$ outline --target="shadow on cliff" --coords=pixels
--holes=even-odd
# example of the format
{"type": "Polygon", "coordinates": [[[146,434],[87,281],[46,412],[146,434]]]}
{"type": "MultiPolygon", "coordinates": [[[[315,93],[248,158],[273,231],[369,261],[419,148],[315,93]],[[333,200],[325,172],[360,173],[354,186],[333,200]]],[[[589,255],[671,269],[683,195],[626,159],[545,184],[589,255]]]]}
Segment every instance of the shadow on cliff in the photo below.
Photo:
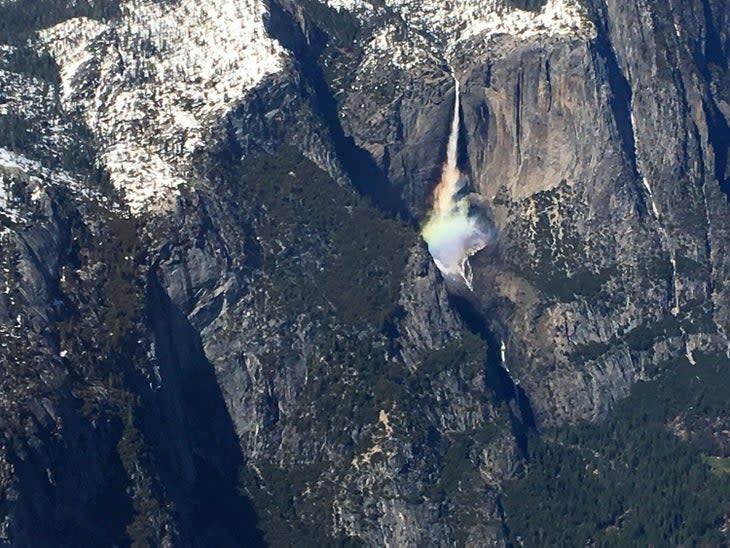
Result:
{"type": "MultiPolygon", "coordinates": [[[[616,130],[621,143],[621,148],[630,166],[632,174],[636,180],[640,180],[636,150],[633,123],[631,116],[633,95],[631,86],[622,69],[613,46],[610,35],[605,23],[608,19],[605,6],[601,5],[595,8],[601,15],[593,18],[597,23],[597,35],[592,48],[593,61],[596,66],[602,66],[611,91],[609,102],[616,126],[616,130]]],[[[642,204],[642,208],[646,209],[646,204],[642,204]]]]}
{"type": "MultiPolygon", "coordinates": [[[[730,141],[730,126],[725,116],[718,107],[712,93],[707,89],[707,98],[703,99],[702,104],[708,127],[708,139],[712,145],[714,153],[714,175],[719,184],[722,191],[730,202],[730,168],[729,164],[730,141]]],[[[715,23],[716,16],[708,0],[702,0],[703,11],[706,27],[706,43],[703,51],[698,48],[695,51],[695,61],[706,82],[718,80],[717,85],[721,90],[724,86],[723,75],[728,75],[728,52],[724,46],[723,36],[715,23]]]]}
{"type": "Polygon", "coordinates": [[[295,16],[290,10],[299,10],[296,5],[288,5],[287,1],[269,0],[267,4],[269,9],[269,18],[266,24],[267,32],[292,54],[308,88],[301,91],[304,97],[310,96],[314,110],[325,123],[329,130],[337,157],[347,175],[359,193],[365,196],[376,206],[390,214],[406,219],[410,219],[410,215],[400,193],[388,179],[384,172],[378,166],[368,151],[358,146],[352,136],[346,134],[340,121],[337,109],[337,102],[325,79],[318,60],[329,39],[326,33],[315,26],[307,28],[310,23],[300,11],[301,24],[297,22],[295,16]],[[302,25],[307,29],[307,36],[302,29],[302,25]]]}
{"type": "Polygon", "coordinates": [[[514,437],[523,456],[527,456],[527,446],[530,433],[536,431],[536,424],[535,417],[529,397],[521,387],[515,383],[507,370],[502,366],[501,357],[500,342],[489,327],[486,319],[472,300],[465,296],[451,294],[449,298],[451,306],[455,309],[470,331],[480,336],[487,344],[487,353],[484,366],[485,384],[491,391],[496,406],[506,405],[508,409],[514,437]]]}
{"type": "MultiPolygon", "coordinates": [[[[191,515],[188,523],[195,545],[233,546],[237,545],[251,547],[266,546],[261,532],[257,527],[257,515],[250,501],[238,491],[239,472],[244,462],[237,436],[212,366],[205,356],[199,335],[190,323],[187,317],[169,297],[154,274],[149,276],[148,287],[149,311],[155,335],[157,357],[163,382],[158,390],[161,407],[172,425],[185,429],[177,434],[189,440],[190,455],[177,455],[180,462],[189,459],[193,476],[187,494],[191,515]]],[[[175,459],[176,455],[170,454],[166,458],[175,459]]],[[[171,424],[164,425],[169,432],[171,424]]],[[[173,460],[173,467],[179,465],[173,460]]]]}

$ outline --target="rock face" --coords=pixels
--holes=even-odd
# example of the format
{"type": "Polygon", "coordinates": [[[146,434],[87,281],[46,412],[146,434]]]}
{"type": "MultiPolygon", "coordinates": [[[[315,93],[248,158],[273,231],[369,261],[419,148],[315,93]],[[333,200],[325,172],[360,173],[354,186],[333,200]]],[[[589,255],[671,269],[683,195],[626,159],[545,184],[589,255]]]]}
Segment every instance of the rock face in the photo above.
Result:
{"type": "Polygon", "coordinates": [[[509,524],[500,499],[503,485],[523,470],[528,433],[606,417],[636,382],[664,374],[677,358],[729,353],[730,267],[728,40],[730,10],[723,1],[516,0],[442,3],[423,0],[284,0],[232,2],[145,1],[48,3],[11,0],[0,4],[0,150],[0,540],[15,545],[85,544],[222,545],[506,545],[509,524]],[[456,293],[446,286],[418,234],[444,160],[456,76],[461,85],[460,166],[488,205],[499,236],[472,259],[474,292],[456,293]]]}
{"type": "MultiPolygon", "coordinates": [[[[389,179],[403,187],[410,211],[419,219],[429,188],[423,165],[432,173],[438,157],[428,163],[403,153],[412,145],[422,151],[424,139],[413,135],[422,125],[402,111],[412,97],[421,97],[404,78],[418,74],[416,86],[425,80],[424,67],[442,71],[442,85],[447,86],[446,71],[453,71],[462,84],[464,155],[475,188],[489,200],[501,234],[497,250],[475,261],[476,294],[508,338],[507,351],[511,367],[533,398],[541,423],[603,417],[616,399],[626,396],[632,384],[669,358],[697,350],[727,352],[723,294],[722,238],[724,222],[727,136],[726,100],[718,95],[727,61],[724,35],[717,25],[727,16],[723,7],[709,5],[693,13],[645,2],[619,8],[609,3],[564,4],[549,2],[527,11],[485,3],[479,6],[485,22],[478,40],[458,19],[470,20],[467,12],[432,6],[409,18],[413,5],[396,3],[388,8],[404,17],[402,36],[428,27],[449,29],[420,46],[429,52],[442,45],[440,57],[400,72],[397,81],[403,90],[378,111],[396,112],[405,138],[382,148],[381,157],[390,161],[389,179]],[[490,27],[491,12],[503,14],[501,26],[490,27]]],[[[397,66],[400,39],[370,9],[356,3],[349,6],[363,22],[364,57],[355,59],[356,84],[337,89],[342,116],[363,148],[376,151],[378,142],[390,142],[384,126],[371,127],[380,118],[357,106],[365,101],[363,90],[378,89],[397,66]],[[384,58],[367,53],[378,47],[384,58]]],[[[422,101],[424,113],[433,101],[428,95],[422,101]]]]}

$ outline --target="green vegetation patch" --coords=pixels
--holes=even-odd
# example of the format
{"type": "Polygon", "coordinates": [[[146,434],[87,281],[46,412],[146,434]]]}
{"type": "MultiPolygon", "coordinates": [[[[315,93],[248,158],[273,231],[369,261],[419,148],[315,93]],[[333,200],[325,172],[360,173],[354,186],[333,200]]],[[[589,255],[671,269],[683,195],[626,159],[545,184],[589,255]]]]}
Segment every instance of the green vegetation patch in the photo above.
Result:
{"type": "Polygon", "coordinates": [[[140,408],[142,404],[133,387],[137,375],[135,368],[144,363],[146,347],[141,341],[145,336],[140,329],[145,317],[143,246],[139,239],[137,222],[100,208],[94,208],[94,215],[84,216],[73,214],[68,216],[68,264],[64,265],[60,289],[64,292],[63,314],[55,324],[61,347],[65,350],[69,366],[73,368],[74,393],[79,399],[81,413],[91,421],[104,420],[119,424],[119,437],[116,444],[116,452],[125,474],[125,488],[130,496],[133,510],[126,525],[126,532],[132,546],[147,546],[154,543],[158,533],[154,525],[162,511],[162,489],[158,479],[149,472],[153,456],[149,444],[142,429],[140,408]]]}
{"type": "MultiPolygon", "coordinates": [[[[241,221],[252,228],[258,248],[257,284],[284,316],[315,325],[309,340],[315,349],[306,364],[307,380],[296,406],[279,419],[285,426],[314,439],[326,439],[329,447],[335,449],[338,458],[307,465],[280,468],[256,461],[243,467],[240,484],[259,510],[260,525],[271,545],[344,545],[354,539],[331,539],[318,525],[330,514],[336,490],[336,480],[351,471],[351,459],[371,446],[380,410],[397,410],[390,418],[398,424],[396,432],[407,432],[408,440],[423,451],[423,465],[433,472],[428,486],[416,486],[403,497],[415,504],[428,500],[450,505],[451,523],[455,531],[468,531],[467,525],[481,518],[486,486],[478,470],[480,450],[501,432],[488,428],[443,436],[435,432],[432,415],[435,380],[459,383],[475,407],[486,397],[475,380],[482,378],[486,348],[482,338],[464,331],[446,348],[422,352],[416,371],[411,371],[398,357],[398,323],[404,311],[398,305],[406,262],[418,236],[413,229],[383,214],[348,186],[339,184],[292,147],[284,147],[273,153],[247,156],[230,182],[231,200],[240,204],[241,221]]],[[[265,359],[279,360],[276,350],[265,359]]],[[[384,457],[375,453],[370,464],[384,457]]]]}
{"type": "Polygon", "coordinates": [[[59,69],[53,57],[47,52],[39,51],[29,46],[25,45],[17,48],[0,60],[0,68],[12,72],[30,75],[40,80],[52,85],[60,85],[60,80],[59,69]]]}
{"type": "Polygon", "coordinates": [[[717,457],[713,456],[706,456],[706,460],[709,465],[712,472],[717,476],[721,478],[726,478],[730,477],[730,458],[717,457]]]}
{"type": "Polygon", "coordinates": [[[144,288],[139,269],[140,255],[142,251],[137,235],[136,221],[108,212],[105,227],[98,233],[90,232],[79,217],[71,220],[71,233],[74,238],[71,251],[73,266],[90,269],[94,264],[99,266],[97,285],[87,287],[88,281],[69,268],[63,288],[67,293],[80,296],[93,297],[93,323],[81,314],[88,302],[73,303],[69,314],[58,321],[56,327],[63,347],[71,349],[72,354],[79,357],[89,352],[96,356],[98,362],[112,362],[120,356],[126,356],[137,347],[136,341],[138,337],[136,327],[144,311],[144,288]]]}
{"type": "Polygon", "coordinates": [[[238,190],[255,215],[254,225],[263,251],[263,269],[273,282],[271,289],[273,296],[293,313],[309,313],[318,309],[334,312],[338,319],[350,325],[381,328],[398,303],[401,275],[407,263],[409,252],[417,237],[414,231],[402,223],[388,218],[350,188],[341,185],[293,148],[284,147],[274,154],[250,156],[243,162],[238,190]]]}
{"type": "Polygon", "coordinates": [[[701,446],[683,441],[668,428],[669,420],[681,414],[715,417],[728,415],[727,395],[730,391],[730,361],[721,356],[698,356],[696,367],[684,360],[669,364],[659,381],[638,383],[630,397],[618,404],[612,417],[603,424],[587,424],[563,428],[530,441],[528,470],[524,478],[510,482],[506,487],[504,501],[512,541],[529,546],[629,546],[726,545],[729,539],[720,529],[730,508],[730,476],[727,472],[727,459],[707,459],[701,446]]]}
{"type": "MultiPolygon", "coordinates": [[[[333,462],[326,460],[318,466],[300,466],[284,469],[256,463],[256,474],[247,466],[242,473],[241,485],[260,510],[261,527],[271,545],[343,545],[348,539],[328,539],[328,532],[317,526],[330,511],[335,489],[331,487],[332,477],[348,467],[361,441],[352,433],[377,422],[380,409],[389,409],[408,394],[408,373],[402,363],[390,357],[392,341],[388,338],[398,315],[401,282],[411,249],[419,236],[408,226],[383,214],[347,184],[340,184],[295,149],[285,146],[271,154],[260,153],[246,157],[227,184],[231,200],[241,205],[241,223],[251,227],[257,250],[257,286],[282,317],[315,325],[309,340],[316,349],[307,365],[307,383],[295,409],[279,419],[288,426],[338,448],[340,456],[333,462]],[[313,495],[303,495],[310,488],[313,495]]],[[[274,350],[267,359],[281,359],[274,350]]]]}
{"type": "Polygon", "coordinates": [[[337,80],[349,88],[349,83],[354,76],[355,72],[352,68],[354,61],[362,55],[362,49],[359,38],[362,32],[361,26],[357,18],[351,11],[345,9],[337,10],[318,0],[301,0],[301,4],[306,13],[323,32],[327,37],[318,62],[325,80],[330,87],[340,87],[335,85],[337,80]]]}
{"type": "MultiPolygon", "coordinates": [[[[578,298],[605,299],[609,296],[603,287],[620,273],[615,265],[601,266],[596,260],[587,254],[585,239],[576,225],[577,213],[583,205],[563,180],[557,188],[537,193],[519,204],[520,208],[535,207],[536,219],[518,218],[513,225],[507,227],[508,233],[505,238],[515,246],[507,249],[505,255],[506,267],[526,280],[549,299],[570,302],[578,298]],[[560,218],[560,229],[555,224],[554,217],[560,218]]],[[[596,258],[613,256],[612,252],[606,247],[610,242],[591,243],[590,254],[596,258]]]]}
{"type": "Polygon", "coordinates": [[[322,29],[326,31],[335,41],[339,45],[348,46],[352,46],[358,35],[360,30],[360,25],[356,16],[350,11],[346,9],[336,9],[323,2],[316,0],[299,0],[306,13],[312,17],[322,29]]]}
{"type": "Polygon", "coordinates": [[[478,367],[482,367],[486,353],[486,344],[479,336],[467,331],[463,331],[460,339],[454,341],[450,344],[443,348],[424,352],[420,366],[420,372],[428,376],[437,374],[443,371],[454,370],[462,366],[467,363],[471,363],[478,367]]]}
{"type": "Polygon", "coordinates": [[[245,467],[241,469],[239,480],[241,494],[252,497],[259,511],[259,517],[264,527],[266,543],[271,546],[294,546],[313,547],[338,545],[328,536],[328,532],[319,526],[322,517],[331,511],[330,506],[334,497],[334,485],[330,485],[317,489],[316,483],[321,474],[326,468],[326,463],[315,465],[305,465],[282,468],[272,464],[261,464],[257,466],[255,475],[245,467]],[[307,491],[313,487],[318,490],[317,497],[307,496],[307,491]]]}

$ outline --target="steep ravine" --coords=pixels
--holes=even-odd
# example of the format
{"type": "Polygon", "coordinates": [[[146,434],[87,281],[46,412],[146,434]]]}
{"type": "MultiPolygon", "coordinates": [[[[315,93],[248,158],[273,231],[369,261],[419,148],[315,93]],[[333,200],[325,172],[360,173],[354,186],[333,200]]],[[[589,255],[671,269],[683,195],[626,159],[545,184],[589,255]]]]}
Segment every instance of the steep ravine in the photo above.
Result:
{"type": "MultiPolygon", "coordinates": [[[[66,545],[479,546],[586,544],[722,545],[730,528],[728,490],[727,332],[730,327],[730,211],[727,200],[728,34],[730,11],[724,1],[636,0],[454,0],[454,10],[426,0],[303,0],[176,2],[33,3],[47,11],[2,37],[22,46],[0,47],[0,286],[0,543],[24,546],[66,545]],[[455,286],[439,271],[418,231],[430,212],[454,121],[459,125],[455,163],[488,209],[495,236],[471,258],[471,287],[455,286]],[[455,119],[453,68],[462,89],[455,119]],[[122,157],[106,154],[129,144],[122,157]]],[[[0,12],[18,19],[32,1],[10,0],[0,12]]]]}
{"type": "MultiPolygon", "coordinates": [[[[314,25],[310,26],[307,20],[310,15],[305,8],[290,0],[269,0],[269,16],[267,28],[270,35],[281,43],[292,54],[307,90],[312,96],[312,105],[316,115],[320,117],[328,131],[335,154],[349,180],[362,195],[366,196],[379,208],[391,214],[407,218],[411,214],[406,208],[398,190],[387,178],[387,165],[383,169],[376,164],[370,153],[357,145],[352,136],[345,133],[337,110],[338,106],[332,90],[327,83],[319,61],[329,41],[336,41],[336,36],[330,36],[314,25]]],[[[305,2],[304,6],[315,4],[305,2]]]]}
{"type": "Polygon", "coordinates": [[[509,415],[514,437],[523,457],[527,455],[528,434],[537,432],[537,426],[529,397],[524,390],[505,367],[502,361],[500,341],[490,329],[488,315],[478,310],[478,303],[475,299],[460,295],[450,296],[450,303],[468,328],[485,341],[487,350],[484,363],[485,386],[488,387],[497,406],[506,403],[509,407],[509,415]]]}

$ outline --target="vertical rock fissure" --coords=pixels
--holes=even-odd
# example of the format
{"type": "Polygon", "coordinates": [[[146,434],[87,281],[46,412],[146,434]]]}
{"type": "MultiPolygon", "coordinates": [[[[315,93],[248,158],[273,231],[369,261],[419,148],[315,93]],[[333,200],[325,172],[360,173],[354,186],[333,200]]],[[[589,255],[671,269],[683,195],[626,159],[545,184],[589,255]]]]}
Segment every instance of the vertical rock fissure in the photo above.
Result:
{"type": "MultiPolygon", "coordinates": [[[[610,101],[617,128],[622,144],[622,148],[627,157],[632,171],[637,180],[641,182],[644,192],[636,194],[646,204],[648,203],[663,249],[667,252],[671,266],[671,283],[669,298],[672,304],[671,313],[675,316],[680,313],[679,294],[679,281],[677,275],[676,257],[665,228],[662,223],[661,212],[657,205],[651,183],[645,175],[641,160],[639,147],[640,143],[634,113],[634,99],[631,85],[623,70],[617,55],[608,29],[605,23],[600,26],[597,41],[598,52],[604,60],[608,79],[612,93],[610,101]]],[[[603,6],[603,16],[598,19],[605,22],[610,21],[603,6]]]]}
{"type": "Polygon", "coordinates": [[[513,435],[523,457],[527,457],[527,447],[529,434],[536,431],[537,426],[531,402],[529,397],[505,366],[502,359],[502,348],[501,341],[490,328],[486,317],[472,298],[452,294],[449,298],[450,304],[470,331],[485,341],[487,348],[484,365],[485,384],[491,391],[493,400],[496,406],[507,405],[513,435]]]}
{"type": "MultiPolygon", "coordinates": [[[[299,71],[311,92],[312,106],[325,123],[330,134],[335,153],[344,171],[358,192],[369,199],[375,205],[382,210],[405,219],[411,218],[400,193],[392,184],[367,151],[356,144],[353,137],[346,134],[339,117],[337,109],[337,102],[326,81],[318,61],[327,39],[315,32],[308,32],[307,37],[290,9],[297,10],[296,5],[287,10],[286,2],[268,1],[269,15],[266,28],[270,35],[289,51],[297,62],[299,71]]],[[[303,14],[298,14],[302,25],[307,25],[303,14]]]]}

